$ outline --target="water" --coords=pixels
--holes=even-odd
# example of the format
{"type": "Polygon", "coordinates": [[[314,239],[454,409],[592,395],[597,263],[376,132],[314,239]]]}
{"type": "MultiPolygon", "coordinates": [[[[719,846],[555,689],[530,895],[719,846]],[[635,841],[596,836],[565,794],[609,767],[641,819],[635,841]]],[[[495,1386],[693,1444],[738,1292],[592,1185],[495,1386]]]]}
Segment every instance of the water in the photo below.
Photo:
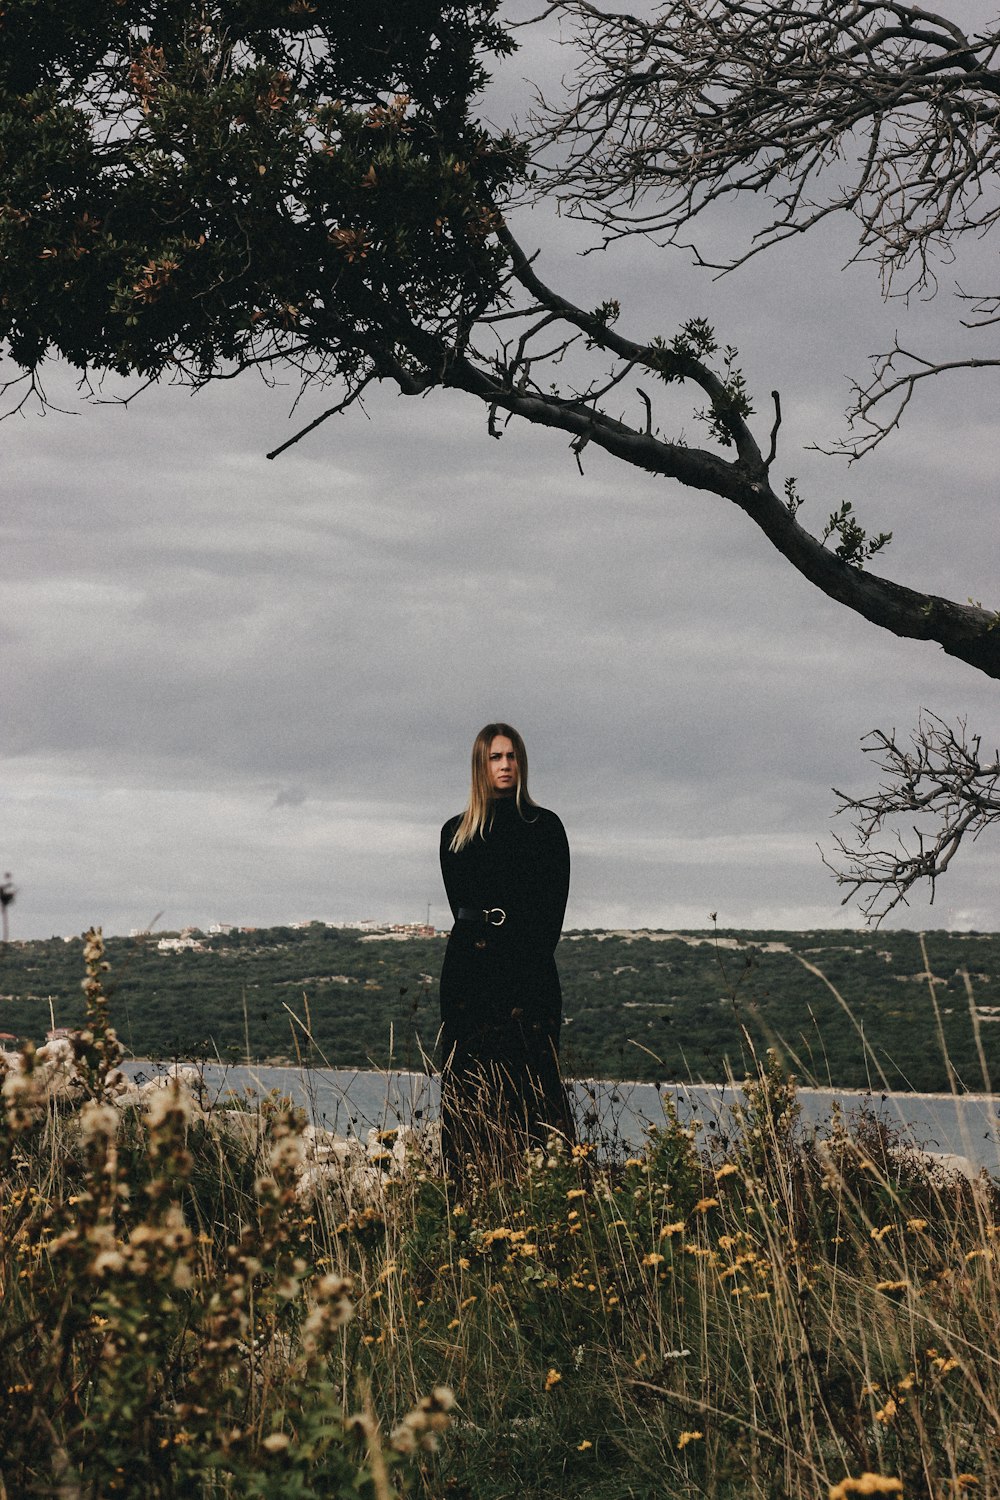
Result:
{"type": "MultiPolygon", "coordinates": [[[[197,1065],[210,1099],[223,1104],[233,1097],[261,1096],[275,1089],[307,1110],[315,1124],[342,1136],[366,1137],[368,1131],[436,1118],[439,1099],[437,1080],[423,1074],[240,1065],[207,1062],[197,1065]]],[[[848,1115],[865,1104],[898,1130],[902,1139],[931,1151],[958,1155],[1000,1177],[1000,1097],[980,1095],[862,1094],[858,1092],[802,1088],[798,1095],[805,1124],[822,1128],[838,1103],[848,1115]]],[[[704,1139],[731,1129],[731,1108],[739,1099],[731,1086],[624,1083],[587,1080],[568,1083],[575,1112],[585,1138],[596,1137],[629,1149],[639,1145],[649,1124],[663,1122],[663,1098],[672,1096],[681,1120],[701,1122],[704,1139]]],[[[165,1064],[132,1061],[123,1065],[130,1077],[141,1081],[165,1070],[165,1064]]]]}

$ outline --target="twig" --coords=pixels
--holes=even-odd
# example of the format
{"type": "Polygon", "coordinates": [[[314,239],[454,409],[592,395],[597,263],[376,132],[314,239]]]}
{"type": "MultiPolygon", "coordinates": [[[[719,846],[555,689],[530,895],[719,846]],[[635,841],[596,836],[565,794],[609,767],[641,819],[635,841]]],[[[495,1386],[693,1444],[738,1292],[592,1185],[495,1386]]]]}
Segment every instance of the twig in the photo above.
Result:
{"type": "Polygon", "coordinates": [[[764,468],[768,470],[776,456],[777,438],[782,418],[780,396],[778,390],[772,390],[771,394],[775,409],[775,420],[771,430],[769,451],[764,461],[764,468]]]}

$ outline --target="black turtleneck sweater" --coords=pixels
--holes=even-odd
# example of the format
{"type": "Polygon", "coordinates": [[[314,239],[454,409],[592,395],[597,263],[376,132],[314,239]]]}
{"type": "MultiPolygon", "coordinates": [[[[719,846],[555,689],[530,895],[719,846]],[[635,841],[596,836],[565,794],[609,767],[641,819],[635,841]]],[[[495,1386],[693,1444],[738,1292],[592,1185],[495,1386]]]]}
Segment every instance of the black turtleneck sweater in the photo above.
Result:
{"type": "Polygon", "coordinates": [[[568,894],[570,861],[566,835],[560,819],[547,809],[530,805],[519,812],[513,796],[492,801],[492,822],[483,837],[475,836],[457,855],[448,848],[462,815],[449,819],[441,832],[441,866],[448,898],[456,923],[449,940],[441,977],[441,1001],[445,1043],[470,1036],[481,1028],[505,1027],[512,1018],[534,1030],[539,1028],[553,1039],[558,1035],[562,997],[553,954],[559,939],[568,894]],[[498,907],[507,914],[502,926],[458,919],[459,909],[478,910],[498,907]]]}

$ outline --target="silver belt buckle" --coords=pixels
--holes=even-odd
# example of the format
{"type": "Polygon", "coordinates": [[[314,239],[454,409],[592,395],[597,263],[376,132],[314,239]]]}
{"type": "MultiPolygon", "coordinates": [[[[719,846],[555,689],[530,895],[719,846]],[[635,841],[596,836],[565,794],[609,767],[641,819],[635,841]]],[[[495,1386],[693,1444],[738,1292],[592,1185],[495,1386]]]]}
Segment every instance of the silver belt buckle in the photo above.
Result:
{"type": "Polygon", "coordinates": [[[502,926],[506,919],[506,912],[502,909],[498,907],[488,909],[484,909],[484,919],[487,924],[497,927],[502,926]]]}

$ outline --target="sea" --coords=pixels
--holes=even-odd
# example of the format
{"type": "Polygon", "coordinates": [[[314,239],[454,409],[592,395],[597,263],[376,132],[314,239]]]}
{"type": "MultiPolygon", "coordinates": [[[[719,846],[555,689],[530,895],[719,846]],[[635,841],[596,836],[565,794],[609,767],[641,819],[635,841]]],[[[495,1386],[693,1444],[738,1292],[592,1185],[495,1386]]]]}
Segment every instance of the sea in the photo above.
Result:
{"type": "MultiPolygon", "coordinates": [[[[209,1101],[216,1105],[245,1104],[277,1091],[307,1111],[315,1125],[341,1136],[366,1140],[369,1131],[419,1125],[436,1117],[439,1101],[437,1079],[422,1073],[198,1062],[195,1066],[209,1101]]],[[[1000,1096],[866,1092],[799,1088],[802,1128],[824,1133],[837,1107],[850,1119],[863,1111],[878,1117],[903,1141],[925,1151],[964,1158],[975,1167],[1000,1178],[1000,1096]]],[[[731,1084],[661,1084],[591,1080],[567,1081],[581,1137],[616,1153],[640,1146],[650,1125],[663,1124],[669,1100],[683,1122],[699,1126],[703,1142],[724,1141],[734,1130],[733,1107],[740,1102],[739,1090],[731,1084]]],[[[168,1063],[133,1060],[122,1065],[129,1076],[139,1084],[167,1071],[168,1063]]]]}

